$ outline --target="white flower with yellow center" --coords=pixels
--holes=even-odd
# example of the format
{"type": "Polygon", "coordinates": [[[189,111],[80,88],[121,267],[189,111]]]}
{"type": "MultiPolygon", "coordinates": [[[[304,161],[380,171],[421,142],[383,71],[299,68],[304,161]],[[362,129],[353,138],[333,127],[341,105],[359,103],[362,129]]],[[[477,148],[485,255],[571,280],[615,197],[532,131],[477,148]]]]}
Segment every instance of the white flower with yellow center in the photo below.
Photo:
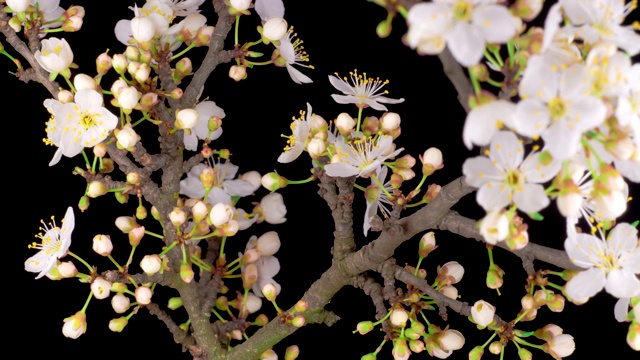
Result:
{"type": "MultiPolygon", "coordinates": [[[[247,181],[235,178],[239,167],[229,162],[225,163],[213,163],[213,186],[209,192],[207,198],[203,200],[212,205],[220,203],[225,204],[231,204],[234,196],[244,197],[254,193],[254,186],[247,181]]],[[[187,177],[180,182],[180,193],[192,198],[197,198],[202,199],[206,193],[200,177],[201,172],[208,166],[205,164],[198,164],[187,173],[187,177]]]]}
{"type": "Polygon", "coordinates": [[[185,148],[193,151],[197,151],[198,145],[198,139],[212,141],[217,139],[221,136],[223,131],[221,126],[214,130],[213,131],[209,130],[209,122],[211,118],[215,116],[222,120],[225,116],[225,113],[223,109],[218,106],[213,101],[208,100],[198,103],[195,107],[195,109],[199,115],[196,124],[189,133],[184,132],[184,140],[185,148]]]}
{"type": "Polygon", "coordinates": [[[307,111],[300,111],[300,117],[294,119],[290,126],[292,131],[292,135],[286,136],[288,140],[283,153],[276,159],[281,163],[288,163],[298,158],[303,151],[309,139],[308,138],[311,128],[309,121],[312,115],[312,106],[307,102],[307,111]]]}
{"type": "Polygon", "coordinates": [[[591,95],[591,84],[589,72],[586,66],[577,63],[565,69],[549,63],[542,56],[534,56],[529,59],[527,68],[520,84],[519,91],[522,100],[516,105],[515,128],[518,133],[525,136],[535,138],[541,135],[548,150],[554,157],[560,160],[568,159],[578,151],[583,133],[596,127],[604,122],[606,115],[606,106],[602,100],[591,95]]]}
{"type": "Polygon", "coordinates": [[[463,173],[469,185],[479,188],[477,195],[477,201],[486,211],[502,209],[513,202],[521,210],[527,213],[531,213],[539,211],[546,207],[550,202],[541,184],[553,178],[560,169],[560,163],[542,155],[538,152],[532,152],[523,162],[524,154],[523,146],[514,133],[506,131],[499,131],[492,138],[488,157],[482,156],[467,159],[463,165],[463,173]]]}
{"type": "Polygon", "coordinates": [[[390,180],[385,182],[388,173],[388,169],[386,166],[382,166],[375,172],[380,183],[382,183],[386,192],[372,179],[371,183],[364,192],[366,203],[366,210],[363,225],[364,235],[366,236],[371,226],[371,221],[377,214],[379,209],[385,218],[389,217],[391,213],[390,209],[393,205],[392,201],[387,195],[387,193],[392,193],[393,189],[390,180]]]}
{"type": "Polygon", "coordinates": [[[34,57],[43,69],[50,73],[50,79],[54,80],[58,73],[64,72],[68,73],[68,69],[72,64],[74,55],[69,45],[65,39],[53,38],[46,39],[42,41],[42,49],[35,52],[34,57]]]}
{"type": "Polygon", "coordinates": [[[597,237],[589,234],[579,233],[568,237],[565,241],[565,249],[572,262],[577,266],[586,270],[579,273],[569,280],[565,287],[566,294],[576,301],[586,301],[604,288],[610,294],[619,298],[630,298],[640,294],[640,280],[636,277],[640,272],[640,247],[638,247],[638,230],[628,223],[618,223],[610,232],[606,239],[597,237]]]}
{"type": "Polygon", "coordinates": [[[343,142],[341,137],[334,143],[335,147],[335,153],[332,157],[330,164],[324,166],[327,175],[337,177],[348,177],[352,176],[367,177],[381,165],[385,161],[398,155],[404,148],[393,151],[393,140],[391,136],[385,135],[380,135],[373,137],[367,136],[353,139],[348,143],[343,142]]]}
{"type": "Polygon", "coordinates": [[[634,33],[634,26],[630,25],[622,25],[626,17],[637,5],[636,1],[627,2],[624,0],[561,0],[560,4],[563,9],[566,16],[571,21],[571,28],[575,34],[591,45],[600,42],[612,42],[633,56],[640,52],[640,34],[634,33]]]}
{"type": "Polygon", "coordinates": [[[56,130],[61,132],[59,144],[55,144],[60,147],[62,154],[68,157],[72,157],[78,154],[86,147],[92,147],[103,141],[116,126],[118,122],[118,118],[103,106],[103,98],[96,90],[86,89],[76,92],[74,102],[52,107],[56,130]]]}
{"type": "Polygon", "coordinates": [[[337,90],[341,91],[344,95],[333,94],[332,97],[338,104],[354,104],[359,108],[371,107],[376,110],[383,111],[387,111],[387,108],[381,103],[393,104],[402,103],[405,99],[392,99],[385,96],[389,92],[381,89],[390,82],[387,80],[382,80],[375,78],[368,77],[366,73],[360,74],[355,70],[350,73],[350,78],[341,78],[337,75],[329,75],[329,81],[337,90]]]}
{"type": "Polygon", "coordinates": [[[294,37],[298,34],[293,32],[293,27],[291,27],[287,33],[287,35],[280,40],[280,45],[276,46],[285,62],[285,66],[290,76],[294,82],[298,84],[307,83],[312,83],[313,81],[307,76],[292,66],[296,65],[313,69],[313,65],[304,64],[309,62],[309,57],[302,45],[303,41],[294,37]]]}
{"type": "Polygon", "coordinates": [[[57,260],[65,256],[70,245],[71,239],[71,234],[74,228],[75,223],[75,219],[72,207],[69,206],[62,221],[61,227],[58,227],[52,217],[53,223],[48,226],[43,222],[44,228],[40,229],[45,232],[35,236],[42,240],[40,244],[34,242],[29,247],[41,250],[33,256],[26,260],[25,265],[25,271],[38,273],[36,279],[43,277],[53,269],[57,264],[57,260]]]}
{"type": "Polygon", "coordinates": [[[417,48],[422,53],[436,54],[443,50],[445,42],[452,54],[459,63],[465,66],[474,65],[481,61],[486,43],[505,43],[515,36],[521,21],[512,15],[506,7],[498,4],[498,0],[437,0],[432,2],[416,4],[410,10],[408,16],[409,31],[407,37],[407,42],[412,49],[417,48]]]}

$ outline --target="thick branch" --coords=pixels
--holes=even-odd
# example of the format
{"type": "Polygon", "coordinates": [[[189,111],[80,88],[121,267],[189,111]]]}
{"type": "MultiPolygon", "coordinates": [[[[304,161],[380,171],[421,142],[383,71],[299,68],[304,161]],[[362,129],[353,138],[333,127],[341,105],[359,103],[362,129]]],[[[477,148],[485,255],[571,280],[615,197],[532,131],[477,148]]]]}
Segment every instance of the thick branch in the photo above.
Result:
{"type": "Polygon", "coordinates": [[[158,305],[154,303],[151,303],[145,306],[149,311],[153,315],[154,315],[166,325],[168,329],[172,334],[175,342],[182,345],[184,351],[190,346],[196,344],[195,339],[186,332],[181,329],[171,318],[166,312],[160,309],[158,305]]]}

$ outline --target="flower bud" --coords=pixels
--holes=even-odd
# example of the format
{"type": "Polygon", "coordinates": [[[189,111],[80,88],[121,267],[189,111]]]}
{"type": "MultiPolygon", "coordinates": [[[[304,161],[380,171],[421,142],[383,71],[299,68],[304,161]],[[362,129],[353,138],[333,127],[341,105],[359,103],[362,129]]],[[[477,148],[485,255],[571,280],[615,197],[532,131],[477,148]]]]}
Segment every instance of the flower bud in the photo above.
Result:
{"type": "Polygon", "coordinates": [[[128,236],[130,245],[135,246],[139,245],[140,242],[145,233],[145,227],[143,226],[138,226],[134,228],[128,233],[128,236]]]}
{"type": "Polygon", "coordinates": [[[89,205],[90,205],[90,201],[89,197],[85,196],[82,196],[78,204],[78,208],[83,212],[88,209],[89,205]]]}
{"type": "Polygon", "coordinates": [[[121,332],[128,323],[128,321],[126,317],[122,317],[114,319],[110,321],[108,326],[111,331],[116,332],[121,332]]]}
{"type": "Polygon", "coordinates": [[[89,184],[86,195],[91,198],[96,198],[100,196],[105,195],[108,191],[108,190],[107,186],[102,183],[102,182],[98,180],[94,180],[89,184]]]}
{"type": "Polygon", "coordinates": [[[29,6],[31,1],[27,0],[6,0],[7,5],[14,13],[25,12],[29,6]]]}
{"type": "Polygon", "coordinates": [[[489,346],[489,352],[490,352],[495,355],[498,355],[502,353],[504,347],[502,343],[499,341],[493,341],[489,346]]]}
{"type": "Polygon", "coordinates": [[[135,291],[135,297],[137,302],[141,305],[146,305],[152,302],[151,301],[151,300],[153,293],[150,288],[149,288],[145,286],[139,286],[135,291]]]}
{"type": "Polygon", "coordinates": [[[443,168],[443,157],[441,152],[438,148],[432,147],[424,152],[420,159],[423,164],[423,171],[422,169],[424,175],[430,175],[437,170],[443,168]]]}
{"type": "Polygon", "coordinates": [[[285,355],[284,360],[295,360],[299,355],[300,351],[298,346],[297,345],[294,345],[287,347],[285,351],[285,355]]]}
{"type": "Polygon", "coordinates": [[[262,36],[264,40],[265,44],[267,44],[270,42],[279,41],[287,34],[288,26],[287,22],[283,19],[278,17],[272,17],[265,22],[263,26],[262,32],[262,36]]]}
{"type": "Polygon", "coordinates": [[[140,263],[140,267],[147,275],[151,276],[153,275],[162,269],[162,260],[159,255],[155,254],[151,254],[153,255],[148,255],[144,256],[140,263]]]}
{"type": "Polygon", "coordinates": [[[117,293],[112,297],[111,302],[112,307],[116,313],[121,314],[127,311],[130,307],[130,302],[129,298],[125,295],[121,293],[117,293]]]}
{"type": "Polygon", "coordinates": [[[487,273],[486,280],[486,284],[488,288],[493,289],[499,289],[503,284],[503,279],[504,271],[498,266],[494,264],[494,265],[490,267],[487,273]]]}
{"type": "Polygon", "coordinates": [[[137,42],[142,43],[149,41],[153,38],[155,34],[155,30],[153,22],[149,18],[145,17],[135,17],[131,20],[130,24],[132,35],[137,42]]]}
{"type": "Polygon", "coordinates": [[[400,127],[400,123],[401,121],[400,117],[397,113],[393,112],[388,112],[383,115],[380,119],[380,126],[384,133],[389,132],[396,130],[400,127]]]}
{"type": "Polygon", "coordinates": [[[451,261],[446,263],[438,269],[438,278],[442,278],[448,282],[448,285],[455,284],[459,282],[462,278],[464,274],[464,269],[459,263],[455,261],[451,261]]]}
{"type": "Polygon", "coordinates": [[[77,92],[81,90],[86,89],[96,90],[97,86],[95,79],[85,74],[76,74],[73,82],[77,92]]]}
{"type": "Polygon", "coordinates": [[[238,65],[234,65],[230,68],[228,76],[237,82],[246,79],[247,76],[246,67],[238,65]]]}
{"type": "Polygon", "coordinates": [[[180,276],[183,281],[187,283],[190,283],[193,279],[195,275],[195,274],[190,263],[182,263],[180,269],[180,276]]]}
{"type": "Polygon", "coordinates": [[[251,0],[230,0],[230,5],[235,9],[241,11],[247,10],[251,5],[251,0]]]}
{"type": "Polygon", "coordinates": [[[212,207],[209,214],[209,218],[212,224],[216,227],[220,227],[225,224],[229,222],[233,217],[233,209],[229,204],[218,203],[212,207]]]}
{"type": "MultiPolygon", "coordinates": [[[[117,74],[123,75],[127,70],[129,61],[125,55],[123,54],[114,54],[112,61],[112,65],[117,74]]],[[[113,91],[113,86],[111,91],[115,94],[117,94],[117,92],[113,91]]]]}
{"type": "Polygon", "coordinates": [[[175,310],[183,306],[183,303],[181,298],[179,297],[174,297],[169,299],[167,307],[172,310],[175,310]]]}
{"type": "Polygon", "coordinates": [[[242,271],[241,273],[241,277],[243,282],[243,288],[246,289],[251,289],[258,278],[258,269],[256,265],[257,264],[251,263],[247,265],[246,265],[242,271]]]}
{"type": "Polygon", "coordinates": [[[484,348],[481,346],[475,346],[469,353],[469,360],[479,360],[481,359],[483,354],[484,354],[484,348]]]}
{"type": "Polygon", "coordinates": [[[459,350],[464,346],[465,340],[464,336],[460,332],[456,330],[447,329],[442,332],[439,339],[443,350],[459,350]]]}
{"type": "Polygon", "coordinates": [[[97,277],[92,282],[90,287],[93,294],[96,299],[104,299],[110,296],[111,283],[101,277],[97,277]]]}
{"type": "Polygon", "coordinates": [[[573,336],[566,334],[560,334],[556,336],[551,338],[547,342],[543,347],[543,349],[546,353],[550,354],[555,358],[562,358],[567,357],[573,353],[575,349],[575,344],[573,336]]]}
{"type": "Polygon", "coordinates": [[[238,179],[243,180],[249,183],[253,186],[253,191],[255,191],[260,188],[261,184],[261,177],[262,177],[259,172],[255,171],[249,171],[243,174],[242,174],[237,177],[238,179]]]}
{"type": "Polygon", "coordinates": [[[70,261],[65,261],[67,262],[61,262],[57,267],[58,273],[64,278],[68,278],[75,277],[78,273],[78,271],[74,264],[70,261]]]}
{"type": "Polygon", "coordinates": [[[264,256],[268,256],[273,255],[279,250],[281,243],[277,232],[273,231],[269,231],[258,238],[256,246],[257,250],[264,256]]]}
{"type": "Polygon", "coordinates": [[[431,231],[424,234],[421,238],[419,244],[419,253],[420,257],[426,257],[429,253],[435,249],[436,245],[436,241],[434,232],[431,231]]]}
{"type": "Polygon", "coordinates": [[[509,230],[510,222],[505,213],[499,210],[494,210],[487,212],[487,213],[480,223],[480,233],[483,237],[486,243],[493,245],[496,245],[500,241],[505,240],[509,234],[509,230]]]}
{"type": "Polygon", "coordinates": [[[269,301],[275,301],[275,299],[277,295],[277,289],[275,285],[271,283],[267,283],[261,290],[265,298],[269,301]]]}
{"type": "Polygon", "coordinates": [[[338,130],[339,130],[340,134],[347,137],[354,128],[356,123],[355,121],[349,114],[345,113],[340,113],[342,114],[339,114],[335,121],[335,125],[338,130]]]}
{"type": "Polygon", "coordinates": [[[110,239],[110,235],[96,235],[93,239],[93,244],[92,249],[97,253],[102,256],[106,256],[110,255],[113,249],[113,245],[110,239]]]}
{"type": "Polygon", "coordinates": [[[287,184],[287,179],[281,176],[274,172],[270,172],[262,176],[261,180],[262,186],[272,192],[285,187],[287,184]]]}
{"type": "Polygon", "coordinates": [[[404,327],[408,319],[408,313],[403,309],[394,309],[391,313],[389,320],[390,320],[391,324],[392,324],[397,327],[404,327]]]}
{"type": "Polygon", "coordinates": [[[308,143],[306,147],[307,150],[309,154],[312,159],[316,159],[320,157],[325,153],[326,147],[325,141],[321,139],[314,137],[308,143]]]}
{"type": "Polygon", "coordinates": [[[476,301],[471,309],[471,317],[473,321],[481,327],[485,327],[492,323],[495,312],[495,307],[483,300],[476,301]]]}
{"type": "Polygon", "coordinates": [[[291,320],[290,321],[291,325],[292,325],[299,328],[305,325],[306,321],[306,320],[303,315],[297,315],[291,320]]]}
{"type": "Polygon", "coordinates": [[[64,319],[64,323],[62,331],[64,336],[69,338],[76,339],[81,335],[85,333],[87,328],[86,317],[84,313],[79,311],[75,314],[69,317],[64,319]]]}
{"type": "Polygon", "coordinates": [[[111,68],[113,64],[113,60],[106,52],[101,54],[96,58],[96,65],[97,73],[100,75],[105,75],[111,68]]]}
{"type": "Polygon", "coordinates": [[[458,291],[456,287],[449,285],[447,285],[442,287],[439,291],[440,293],[449,298],[452,299],[456,300],[458,297],[458,291]]]}
{"type": "Polygon", "coordinates": [[[636,320],[637,321],[634,321],[630,324],[626,339],[628,344],[632,349],[636,351],[640,351],[640,321],[636,320]]]}
{"type": "Polygon", "coordinates": [[[182,109],[177,112],[175,124],[176,128],[181,129],[192,129],[196,124],[199,118],[199,114],[197,110],[193,109],[182,109]]]}

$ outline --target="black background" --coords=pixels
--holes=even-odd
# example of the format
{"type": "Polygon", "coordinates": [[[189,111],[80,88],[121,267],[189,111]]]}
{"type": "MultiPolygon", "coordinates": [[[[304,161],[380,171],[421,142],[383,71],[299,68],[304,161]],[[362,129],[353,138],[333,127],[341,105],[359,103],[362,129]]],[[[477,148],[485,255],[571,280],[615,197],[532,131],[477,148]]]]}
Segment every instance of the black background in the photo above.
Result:
{"type": "MultiPolygon", "coordinates": [[[[391,81],[387,86],[391,98],[405,98],[405,103],[387,106],[402,116],[403,132],[397,143],[415,158],[430,146],[438,147],[444,152],[445,168],[429,179],[442,185],[460,176],[463,159],[476,154],[463,147],[461,133],[465,115],[436,57],[422,57],[401,43],[406,28],[402,20],[396,19],[391,37],[382,40],[375,35],[375,27],[387,14],[379,7],[365,1],[286,1],[286,18],[303,40],[315,69],[300,69],[314,80],[314,84],[298,85],[292,82],[285,69],[271,66],[250,68],[247,80],[237,83],[227,77],[228,64],[222,64],[208,81],[203,93],[225,110],[224,135],[211,146],[231,149],[233,163],[240,166],[240,173],[253,170],[263,173],[274,170],[291,179],[307,178],[311,162],[303,156],[288,166],[276,161],[286,141],[278,135],[289,134],[290,119],[311,102],[314,112],[329,120],[346,111],[355,116],[356,106],[336,104],[329,95],[336,93],[326,77],[336,72],[345,77],[352,69],[391,81]]],[[[85,188],[85,180],[71,174],[74,167],[83,165],[82,157],[64,158],[54,168],[47,165],[56,149],[42,144],[47,113],[41,102],[50,95],[39,85],[21,83],[6,72],[14,70],[13,65],[3,57],[1,79],[6,127],[4,184],[10,199],[5,207],[9,265],[4,291],[6,345],[18,347],[19,358],[63,357],[67,359],[134,359],[138,358],[191,359],[174,341],[162,323],[144,311],[133,317],[122,334],[114,334],[106,328],[110,319],[115,317],[108,300],[93,300],[87,312],[88,332],[76,340],[67,339],[61,334],[62,320],[81,309],[88,294],[88,286],[73,280],[53,282],[45,278],[35,281],[34,274],[23,271],[23,262],[35,252],[27,248],[42,219],[61,219],[68,205],[75,206],[76,222],[71,249],[102,270],[111,269],[113,265],[91,251],[91,240],[95,234],[110,234],[115,245],[114,258],[124,263],[129,250],[126,238],[114,226],[115,217],[132,214],[137,202],[132,198],[127,205],[120,205],[109,195],[92,201],[89,211],[80,214],[76,205],[85,188]]],[[[284,286],[277,303],[284,308],[291,306],[329,265],[333,231],[330,214],[313,183],[288,187],[282,190],[288,211],[286,224],[274,226],[262,224],[244,231],[230,241],[230,254],[241,249],[249,236],[277,230],[283,243],[278,255],[283,269],[275,278],[284,286]]],[[[341,290],[328,306],[343,319],[331,328],[314,324],[304,328],[274,347],[282,359],[285,347],[296,343],[301,349],[300,359],[357,359],[376,348],[384,336],[378,330],[363,336],[351,333],[359,321],[375,319],[373,304],[361,291],[347,287],[341,290]]],[[[518,258],[498,248],[493,259],[507,271],[501,297],[483,285],[488,261],[483,244],[437,232],[439,247],[424,264],[432,281],[436,266],[455,259],[467,269],[459,288],[463,301],[487,300],[497,306],[499,314],[508,321],[518,313],[526,279],[518,258]]],[[[534,322],[522,323],[522,330],[534,330],[551,322],[559,325],[576,338],[574,360],[607,353],[621,360],[637,356],[624,341],[628,324],[618,324],[613,317],[614,298],[603,292],[584,306],[567,305],[564,313],[554,314],[543,308],[534,322]]],[[[134,3],[78,1],[86,10],[82,32],[64,35],[72,46],[79,72],[95,75],[94,58],[108,48],[112,54],[124,51],[124,47],[112,38],[116,20],[133,16],[125,7],[134,3]]],[[[561,249],[565,236],[562,224],[553,205],[542,213],[548,218],[543,224],[531,224],[531,241],[561,249]]],[[[455,352],[449,359],[466,359],[469,349],[486,341],[491,334],[476,330],[467,320],[450,313],[450,326],[463,332],[466,338],[466,348],[455,352]]],[[[359,247],[375,237],[363,238],[361,230],[364,198],[356,192],[355,209],[356,241],[359,247]]],[[[398,264],[416,264],[417,238],[398,248],[398,264]]],[[[241,41],[256,41],[256,17],[242,17],[241,41]]],[[[478,218],[483,214],[470,195],[454,208],[468,217],[478,218]]],[[[161,243],[146,236],[143,249],[158,253],[161,243]]],[[[638,206],[634,202],[624,222],[637,220],[638,206]]],[[[152,151],[155,138],[152,127],[145,125],[151,136],[143,143],[152,151]]],[[[198,48],[188,55],[196,64],[204,51],[198,48]]],[[[378,359],[390,359],[391,345],[387,344],[378,359]]],[[[513,344],[508,347],[505,359],[517,359],[513,344]]],[[[176,295],[159,289],[154,300],[176,295]]],[[[442,327],[448,325],[434,314],[429,319],[442,327]]],[[[176,311],[176,322],[186,321],[184,312],[176,311]]],[[[210,2],[203,6],[203,14],[211,14],[210,2]]],[[[638,198],[638,185],[631,184],[632,193],[638,198]]],[[[265,304],[263,308],[270,317],[275,313],[265,304]]],[[[415,359],[430,358],[426,353],[414,355],[415,359]]],[[[368,108],[363,115],[381,115],[368,108]]],[[[267,193],[262,188],[254,201],[267,193]]],[[[534,356],[549,356],[533,349],[534,356]]],[[[273,48],[261,47],[268,55],[273,48]]],[[[62,1],[63,8],[72,4],[62,1]]]]}

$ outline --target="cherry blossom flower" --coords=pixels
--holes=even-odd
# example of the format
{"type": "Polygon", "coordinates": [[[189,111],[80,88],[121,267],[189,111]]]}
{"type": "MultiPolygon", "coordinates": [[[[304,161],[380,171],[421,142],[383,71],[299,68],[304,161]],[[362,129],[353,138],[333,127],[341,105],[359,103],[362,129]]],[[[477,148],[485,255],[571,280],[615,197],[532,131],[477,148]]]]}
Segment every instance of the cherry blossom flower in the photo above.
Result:
{"type": "Polygon", "coordinates": [[[518,133],[522,135],[535,138],[541,135],[549,152],[559,160],[566,160],[578,151],[583,132],[593,129],[604,122],[606,114],[606,107],[602,100],[591,95],[589,72],[586,66],[581,64],[575,64],[566,69],[562,69],[545,61],[542,56],[533,56],[529,60],[525,73],[520,84],[519,91],[522,100],[516,106],[515,126],[518,133]]]}
{"type": "Polygon", "coordinates": [[[311,128],[309,121],[312,115],[312,106],[307,102],[307,112],[301,111],[301,115],[299,118],[295,118],[290,127],[292,131],[292,135],[288,137],[287,144],[284,149],[284,152],[278,157],[277,161],[281,163],[289,163],[298,158],[305,148],[311,128]]]}
{"type": "Polygon", "coordinates": [[[97,91],[89,89],[79,90],[75,95],[75,102],[64,104],[59,104],[54,100],[47,100],[44,104],[52,114],[52,118],[48,121],[47,130],[49,140],[60,148],[49,165],[53,165],[59,161],[61,153],[70,158],[80,153],[84,147],[92,147],[103,141],[117,125],[119,119],[103,106],[103,98],[97,91]]]}
{"type": "Polygon", "coordinates": [[[350,78],[341,78],[337,75],[329,75],[329,81],[337,90],[341,91],[344,95],[333,94],[332,97],[338,104],[348,104],[353,103],[359,108],[371,107],[376,110],[383,111],[387,111],[387,108],[381,103],[394,104],[405,102],[403,98],[399,99],[392,99],[385,96],[388,92],[387,90],[382,91],[382,89],[389,81],[387,80],[383,81],[378,78],[374,78],[368,77],[366,73],[360,74],[355,70],[350,73],[350,78]]]}
{"type": "MultiPolygon", "coordinates": [[[[372,178],[371,184],[365,191],[366,208],[364,220],[363,224],[364,234],[366,237],[371,226],[371,222],[379,210],[382,212],[385,218],[389,216],[391,211],[389,210],[388,206],[392,206],[392,202],[385,193],[372,178]]],[[[390,180],[385,182],[387,176],[388,170],[387,166],[382,166],[376,171],[378,179],[383,185],[386,190],[390,193],[393,191],[390,180]]]]}
{"type": "Polygon", "coordinates": [[[72,64],[74,55],[70,46],[65,39],[53,38],[42,40],[42,48],[34,53],[34,57],[43,69],[50,73],[50,79],[54,79],[60,73],[67,71],[72,64]]]}
{"type": "MultiPolygon", "coordinates": [[[[214,205],[218,203],[231,204],[232,200],[232,196],[239,196],[243,197],[252,194],[254,190],[254,186],[249,182],[235,178],[239,167],[229,162],[224,163],[217,163],[213,164],[213,172],[214,174],[213,185],[205,202],[214,205]]],[[[200,179],[200,173],[208,166],[205,164],[198,164],[191,169],[187,175],[187,177],[180,182],[180,193],[193,198],[202,198],[205,194],[205,190],[200,179]]]]}
{"type": "Polygon", "coordinates": [[[210,131],[208,126],[210,117],[216,116],[221,119],[225,118],[225,113],[223,109],[218,106],[212,101],[207,100],[201,102],[195,106],[195,109],[199,115],[196,124],[189,133],[184,132],[184,143],[187,150],[197,151],[198,147],[198,139],[204,140],[207,139],[211,141],[218,139],[222,134],[222,127],[218,127],[215,131],[210,131]]]}
{"type": "Polygon", "coordinates": [[[551,159],[546,165],[540,161],[540,152],[533,152],[523,161],[524,147],[513,133],[506,131],[499,131],[491,140],[489,157],[481,156],[467,159],[463,165],[463,170],[468,184],[479,188],[477,195],[477,202],[486,210],[499,210],[513,202],[521,210],[528,213],[536,212],[546,207],[550,202],[541,184],[553,178],[560,168],[560,163],[551,159]]]}
{"type": "Polygon", "coordinates": [[[560,4],[563,9],[566,16],[571,22],[570,28],[574,31],[576,35],[583,39],[588,43],[593,44],[600,42],[612,42],[633,56],[640,53],[640,34],[635,33],[632,25],[622,25],[625,18],[633,9],[633,1],[625,4],[626,0],[560,0],[560,4]]]}
{"type": "Polygon", "coordinates": [[[332,164],[325,165],[324,169],[329,176],[346,177],[354,176],[363,177],[367,177],[386,160],[394,157],[401,152],[403,148],[393,151],[393,140],[391,136],[385,135],[381,135],[373,137],[365,136],[351,140],[349,143],[345,143],[340,139],[335,142],[336,153],[332,157],[332,164]]]}
{"type": "Polygon", "coordinates": [[[293,81],[298,84],[307,83],[312,83],[313,81],[307,76],[292,66],[296,65],[313,69],[312,65],[303,64],[309,61],[309,56],[301,45],[302,45],[303,41],[299,39],[294,39],[295,35],[293,32],[293,27],[291,27],[286,36],[280,39],[280,45],[276,46],[280,53],[280,55],[285,61],[284,65],[293,81]]]}
{"type": "Polygon", "coordinates": [[[499,0],[442,0],[428,3],[424,2],[415,5],[410,9],[408,17],[409,31],[407,37],[407,42],[412,49],[417,48],[423,52],[436,54],[443,50],[445,41],[452,54],[461,65],[468,66],[475,65],[481,60],[487,43],[505,43],[515,36],[522,21],[512,15],[506,7],[497,4],[499,0]]]}
{"type": "Polygon", "coordinates": [[[26,260],[25,265],[25,271],[38,273],[36,280],[47,274],[52,269],[56,266],[57,260],[65,256],[70,245],[71,241],[71,234],[74,228],[75,220],[73,209],[69,207],[66,212],[60,228],[55,223],[47,225],[43,221],[44,228],[40,228],[45,232],[37,235],[41,240],[41,244],[33,243],[28,247],[41,250],[33,256],[26,260]]]}
{"type": "MultiPolygon", "coordinates": [[[[279,294],[281,290],[281,286],[272,278],[280,271],[280,264],[277,258],[272,255],[261,255],[253,264],[257,266],[258,276],[252,287],[252,291],[259,297],[263,297],[262,288],[269,283],[274,285],[276,289],[276,294],[279,294]]],[[[245,251],[256,247],[257,243],[256,237],[254,235],[247,244],[245,251]]]]}
{"type": "Polygon", "coordinates": [[[610,232],[606,239],[588,234],[578,233],[565,239],[565,250],[573,263],[584,270],[576,275],[568,281],[565,287],[566,294],[578,302],[586,301],[604,288],[610,294],[619,298],[629,298],[640,294],[640,281],[636,276],[640,271],[640,247],[638,247],[638,231],[628,223],[618,223],[610,232]]]}

